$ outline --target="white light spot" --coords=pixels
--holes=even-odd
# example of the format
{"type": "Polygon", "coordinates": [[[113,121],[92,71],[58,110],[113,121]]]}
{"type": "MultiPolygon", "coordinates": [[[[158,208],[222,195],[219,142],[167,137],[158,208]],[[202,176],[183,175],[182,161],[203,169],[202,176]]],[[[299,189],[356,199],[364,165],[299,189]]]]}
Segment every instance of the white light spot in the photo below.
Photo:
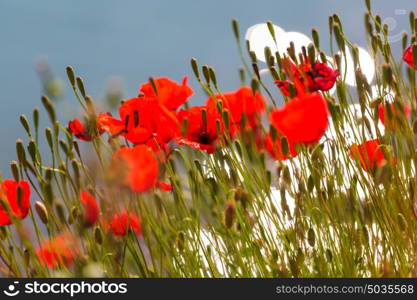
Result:
{"type": "MultiPolygon", "coordinates": [[[[265,47],[269,47],[274,54],[277,50],[277,46],[273,39],[266,23],[261,23],[252,26],[248,28],[245,35],[245,39],[249,41],[251,50],[255,52],[257,59],[261,61],[266,62],[264,53],[265,47]]],[[[273,24],[276,40],[277,38],[277,42],[282,39],[286,32],[281,28],[273,24]]]]}

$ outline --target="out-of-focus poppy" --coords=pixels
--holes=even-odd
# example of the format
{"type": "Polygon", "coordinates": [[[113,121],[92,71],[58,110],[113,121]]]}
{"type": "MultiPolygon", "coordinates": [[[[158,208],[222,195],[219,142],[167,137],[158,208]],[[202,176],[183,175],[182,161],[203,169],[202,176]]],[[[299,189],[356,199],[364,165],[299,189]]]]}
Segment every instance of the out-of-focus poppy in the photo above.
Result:
{"type": "Polygon", "coordinates": [[[403,55],[403,60],[412,68],[417,70],[417,64],[414,63],[413,54],[413,48],[416,47],[417,47],[416,44],[413,44],[406,48],[403,55]]]}
{"type": "Polygon", "coordinates": [[[380,143],[378,139],[370,140],[363,143],[359,145],[355,144],[350,147],[350,157],[353,159],[358,161],[363,169],[367,172],[371,171],[377,167],[381,167],[388,163],[395,164],[395,157],[386,158],[383,152],[380,148],[380,143]]]}
{"type": "Polygon", "coordinates": [[[401,121],[406,121],[407,118],[410,114],[410,108],[409,106],[405,104],[399,109],[395,107],[394,103],[390,103],[382,104],[382,103],[378,105],[378,114],[380,121],[384,124],[385,128],[393,130],[394,129],[401,125],[401,121]]]}
{"type": "Polygon", "coordinates": [[[40,261],[40,262],[44,264],[50,268],[65,267],[69,267],[75,260],[79,256],[79,252],[75,243],[76,242],[74,237],[68,233],[64,233],[59,235],[52,239],[47,241],[36,250],[36,253],[40,261]]]}
{"type": "Polygon", "coordinates": [[[141,235],[141,228],[139,218],[133,213],[129,213],[125,211],[123,211],[113,215],[107,226],[108,229],[116,236],[125,236],[130,230],[134,232],[135,232],[136,235],[141,235]]]}
{"type": "Polygon", "coordinates": [[[146,192],[157,185],[157,181],[159,169],[158,162],[151,148],[145,145],[138,145],[134,147],[123,147],[117,150],[113,157],[113,158],[110,168],[110,173],[121,185],[129,187],[136,192],[146,192]]]}
{"type": "Polygon", "coordinates": [[[281,142],[281,138],[279,137],[278,136],[274,142],[273,139],[270,133],[266,136],[266,137],[264,142],[265,148],[275,160],[285,160],[289,158],[290,157],[296,157],[297,155],[296,149],[294,144],[292,143],[288,143],[288,147],[289,155],[284,155],[281,142]]]}
{"type": "Polygon", "coordinates": [[[219,122],[221,135],[223,131],[223,125],[220,114],[215,109],[205,106],[195,106],[185,110],[179,111],[178,118],[180,124],[186,124],[185,132],[183,136],[177,136],[176,141],[181,145],[187,145],[196,149],[205,151],[210,154],[214,152],[219,138],[219,134],[217,131],[216,122],[219,122]]]}
{"type": "Polygon", "coordinates": [[[98,220],[99,216],[99,207],[97,201],[94,197],[93,195],[86,191],[81,191],[80,195],[80,199],[82,204],[84,208],[84,212],[85,222],[86,226],[92,226],[96,224],[98,220]]]}
{"type": "Polygon", "coordinates": [[[2,182],[0,189],[0,197],[5,201],[5,205],[8,205],[8,209],[5,208],[1,202],[0,205],[0,226],[6,225],[10,225],[12,223],[12,219],[9,214],[10,212],[15,217],[19,219],[24,219],[28,215],[30,204],[30,197],[31,191],[28,182],[24,180],[17,182],[11,179],[7,179],[2,182]]]}
{"type": "Polygon", "coordinates": [[[140,90],[141,93],[148,97],[156,97],[159,101],[160,104],[164,105],[167,109],[171,110],[175,110],[179,108],[189,97],[193,95],[193,91],[187,84],[188,77],[184,77],[181,85],[165,77],[153,79],[156,90],[156,94],[154,88],[150,82],[145,83],[141,85],[140,90]]]}
{"type": "Polygon", "coordinates": [[[289,143],[302,143],[306,145],[312,144],[318,142],[324,134],[327,129],[329,124],[327,103],[323,96],[316,92],[312,93],[303,93],[285,103],[283,107],[271,111],[270,116],[270,122],[280,134],[286,137],[289,143]]]}

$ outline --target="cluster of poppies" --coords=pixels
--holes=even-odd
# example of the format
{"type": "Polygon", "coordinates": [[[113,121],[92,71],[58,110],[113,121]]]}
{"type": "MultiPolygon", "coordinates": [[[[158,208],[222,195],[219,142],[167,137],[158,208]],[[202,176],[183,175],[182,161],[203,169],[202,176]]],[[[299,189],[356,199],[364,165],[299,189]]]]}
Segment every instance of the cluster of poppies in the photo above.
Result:
{"type": "MultiPolygon", "coordinates": [[[[179,84],[167,78],[154,79],[142,85],[139,90],[139,97],[124,101],[119,109],[119,118],[115,118],[108,112],[99,114],[95,123],[97,127],[92,131],[77,119],[70,121],[69,128],[74,136],[80,139],[90,141],[107,131],[112,137],[121,136],[134,146],[120,148],[114,155],[114,169],[125,174],[118,177],[121,184],[137,192],[145,192],[155,187],[161,188],[167,191],[171,189],[169,184],[158,180],[158,166],[169,152],[172,144],[187,145],[210,154],[229,140],[251,131],[259,149],[268,151],[274,159],[281,160],[297,156],[297,144],[310,146],[318,142],[324,135],[329,125],[329,114],[326,100],[321,92],[328,91],[333,88],[339,75],[338,70],[334,70],[326,63],[317,61],[312,64],[306,56],[296,65],[288,58],[282,60],[282,66],[288,80],[279,80],[275,82],[285,96],[292,97],[281,107],[270,110],[269,120],[273,130],[265,133],[261,124],[262,115],[265,110],[266,102],[259,91],[254,91],[248,87],[242,87],[233,92],[210,95],[204,106],[195,106],[184,109],[179,109],[194,92],[187,84],[187,77],[179,84]],[[288,145],[283,152],[283,141],[288,145]]],[[[380,166],[385,161],[379,146],[379,141],[373,140],[360,145],[351,145],[350,157],[359,161],[366,171],[370,171],[376,160],[380,166]]],[[[384,103],[379,104],[378,110],[380,119],[387,129],[395,129],[410,113],[409,107],[403,103],[384,103]]],[[[403,59],[412,67],[416,68],[412,56],[412,45],[405,51],[403,59]]]]}
{"type": "MultiPolygon", "coordinates": [[[[203,106],[189,106],[185,104],[194,91],[188,86],[186,77],[180,84],[167,78],[152,79],[140,86],[138,97],[123,101],[118,111],[118,119],[107,112],[94,116],[94,120],[84,123],[77,118],[69,122],[69,131],[78,139],[85,141],[93,141],[106,133],[113,139],[121,138],[125,140],[125,146],[118,146],[113,155],[109,167],[119,185],[138,193],[144,193],[156,188],[166,191],[173,189],[170,184],[163,181],[160,167],[166,160],[173,146],[188,146],[210,154],[237,137],[245,137],[247,133],[251,132],[260,151],[266,150],[275,160],[284,160],[298,156],[298,145],[309,147],[319,142],[329,126],[330,117],[327,102],[322,92],[327,91],[333,87],[339,75],[338,71],[321,62],[310,63],[307,57],[297,65],[288,60],[282,61],[288,79],[275,82],[283,94],[291,98],[281,107],[272,109],[269,113],[270,130],[266,133],[261,121],[266,108],[266,101],[260,92],[248,87],[241,87],[233,92],[210,95],[203,106]]],[[[84,210],[84,227],[91,227],[99,224],[108,231],[117,236],[125,236],[129,231],[141,235],[140,219],[136,214],[123,210],[105,219],[101,219],[100,206],[95,197],[87,191],[81,191],[79,198],[84,210]]],[[[0,226],[10,225],[17,219],[23,219],[28,215],[30,208],[30,187],[28,181],[7,179],[0,184],[0,226]]],[[[51,268],[61,265],[69,265],[79,253],[73,245],[75,238],[65,232],[39,246],[36,252],[40,261],[51,268]]],[[[367,141],[362,144],[350,146],[350,155],[365,171],[369,172],[388,163],[395,164],[396,160],[382,151],[380,141],[376,139],[367,141]]],[[[408,116],[411,110],[405,103],[381,103],[378,108],[379,118],[387,130],[396,130],[408,116]]],[[[413,60],[413,45],[406,49],[403,59],[410,67],[417,69],[413,60]]]]}
{"type": "MultiPolygon", "coordinates": [[[[135,213],[124,210],[114,214],[107,219],[103,220],[100,220],[100,210],[99,205],[95,197],[90,193],[86,191],[81,191],[80,196],[80,200],[84,210],[83,218],[85,227],[91,227],[99,223],[109,232],[110,232],[117,237],[123,237],[130,231],[137,235],[141,235],[140,219],[135,213]]],[[[60,265],[70,266],[80,254],[77,247],[73,247],[77,240],[70,232],[65,232],[60,234],[52,239],[47,241],[40,247],[36,251],[40,261],[49,267],[54,268],[60,265]]]]}

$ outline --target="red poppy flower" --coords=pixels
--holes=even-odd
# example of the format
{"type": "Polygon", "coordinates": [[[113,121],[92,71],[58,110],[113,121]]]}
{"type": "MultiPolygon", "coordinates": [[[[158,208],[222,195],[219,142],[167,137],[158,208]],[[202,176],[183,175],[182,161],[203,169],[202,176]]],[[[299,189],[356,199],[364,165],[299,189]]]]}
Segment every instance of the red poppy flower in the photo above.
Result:
{"type": "Polygon", "coordinates": [[[85,222],[86,226],[92,226],[96,224],[98,220],[99,216],[99,209],[98,204],[96,200],[91,194],[86,191],[81,191],[80,196],[81,203],[83,204],[85,215],[85,222]]]}
{"type": "Polygon", "coordinates": [[[254,94],[251,88],[247,87],[240,87],[237,91],[223,94],[224,95],[215,95],[216,99],[210,96],[207,100],[206,105],[210,110],[216,110],[217,100],[222,102],[223,109],[229,111],[230,127],[231,135],[234,136],[235,132],[240,130],[241,121],[243,116],[246,116],[246,118],[248,129],[253,129],[259,125],[260,114],[265,111],[265,101],[261,94],[258,91],[254,94]]]}
{"type": "Polygon", "coordinates": [[[124,126],[123,122],[112,117],[111,113],[105,112],[107,113],[100,113],[97,117],[97,125],[100,131],[104,131],[108,132],[113,135],[115,135],[123,133],[124,127],[124,126]]]}
{"type": "Polygon", "coordinates": [[[205,151],[210,154],[214,152],[219,136],[217,131],[216,122],[220,122],[221,132],[223,132],[223,127],[220,115],[217,110],[206,106],[195,106],[185,110],[181,110],[178,114],[178,119],[180,124],[184,124],[187,119],[187,124],[186,133],[182,136],[177,137],[176,140],[180,145],[187,145],[196,149],[205,151]],[[206,121],[203,120],[203,109],[206,113],[206,121]]]}
{"type": "MultiPolygon", "coordinates": [[[[288,62],[290,66],[289,70],[286,69],[288,77],[295,83],[293,84],[301,83],[301,86],[297,84],[297,90],[302,88],[304,92],[307,88],[309,92],[320,91],[327,91],[331,89],[334,85],[339,75],[338,71],[331,68],[325,63],[317,62],[311,65],[307,58],[306,60],[297,66],[293,64],[289,59],[288,62]]],[[[286,96],[290,96],[289,87],[290,81],[281,81],[279,80],[275,82],[277,85],[286,96]]]]}
{"type": "Polygon", "coordinates": [[[380,148],[380,144],[379,140],[375,139],[376,140],[369,140],[364,143],[359,145],[355,144],[350,147],[350,157],[358,161],[363,169],[368,172],[372,171],[376,167],[380,167],[384,165],[389,161],[392,165],[396,162],[394,157],[390,158],[386,158],[383,152],[380,148]]]}
{"type": "Polygon", "coordinates": [[[122,212],[114,214],[107,226],[109,230],[111,230],[114,235],[117,236],[124,236],[131,230],[137,234],[135,235],[141,235],[141,228],[139,218],[133,213],[127,213],[126,211],[122,211],[122,212]]]}
{"type": "Polygon", "coordinates": [[[398,111],[395,107],[394,103],[384,104],[382,104],[382,103],[378,105],[378,113],[380,121],[382,122],[387,129],[394,129],[400,125],[399,122],[402,119],[406,119],[410,114],[410,107],[404,103],[403,110],[398,111]],[[391,118],[388,117],[388,109],[390,110],[391,114],[391,118]],[[387,115],[387,118],[384,117],[387,115]]]}
{"type": "Polygon", "coordinates": [[[154,138],[159,145],[163,145],[167,143],[178,134],[178,122],[174,114],[163,106],[159,104],[158,99],[154,97],[141,97],[137,98],[133,98],[124,102],[119,109],[121,121],[108,116],[104,116],[100,118],[99,123],[102,127],[104,129],[112,134],[120,134],[134,144],[140,144],[147,143],[154,138]]]}
{"type": "MultiPolygon", "coordinates": [[[[68,123],[68,128],[73,135],[77,138],[84,141],[90,141],[94,139],[94,136],[91,134],[95,131],[89,130],[89,127],[82,123],[79,119],[75,118],[68,123]]],[[[104,133],[104,129],[101,125],[101,124],[97,122],[94,126],[97,126],[97,133],[100,135],[104,133]]],[[[101,118],[105,115],[109,115],[110,117],[112,116],[108,113],[104,113],[106,114],[100,114],[101,118]]],[[[97,121],[99,120],[97,117],[97,121]]]]}
{"type": "Polygon", "coordinates": [[[152,85],[150,82],[145,83],[141,85],[140,90],[141,93],[148,97],[154,97],[158,98],[160,104],[164,105],[167,109],[171,110],[175,110],[179,108],[189,97],[193,95],[193,91],[187,84],[188,77],[184,77],[183,81],[181,85],[169,79],[169,78],[164,77],[160,78],[154,79],[155,87],[156,85],[157,94],[156,94],[152,85]]]}
{"type": "Polygon", "coordinates": [[[119,181],[121,185],[129,187],[136,192],[145,192],[151,189],[157,184],[157,180],[159,169],[157,160],[151,148],[145,145],[138,145],[134,147],[122,147],[114,154],[111,166],[111,170],[117,181],[119,181]]]}
{"type": "Polygon", "coordinates": [[[91,141],[92,139],[92,137],[84,125],[79,119],[76,118],[74,119],[68,123],[68,127],[72,134],[78,139],[85,141],[91,141]]]}
{"type": "Polygon", "coordinates": [[[73,263],[79,254],[78,250],[76,245],[74,245],[75,241],[74,237],[67,233],[56,236],[54,239],[52,239],[46,242],[40,247],[36,251],[36,253],[41,263],[42,263],[51,268],[64,267],[62,266],[69,267],[73,263]]]}
{"type": "MultiPolygon", "coordinates": [[[[266,136],[264,143],[265,144],[265,148],[275,160],[285,160],[289,158],[289,157],[283,154],[281,143],[281,140],[278,136],[275,142],[274,142],[270,133],[266,136]]],[[[296,157],[297,155],[296,149],[294,144],[292,143],[288,143],[289,145],[289,153],[291,157],[296,157]]]]}
{"type": "Polygon", "coordinates": [[[318,142],[324,134],[329,125],[327,103],[323,96],[315,92],[313,93],[304,93],[285,103],[283,107],[271,111],[270,116],[270,121],[280,134],[286,137],[289,143],[302,143],[307,145],[318,142]]]}
{"type": "MultiPolygon", "coordinates": [[[[30,204],[30,188],[28,182],[24,180],[17,182],[11,179],[7,179],[2,182],[0,189],[0,195],[8,204],[9,210],[16,218],[20,219],[24,219],[28,215],[30,204]],[[21,198],[19,199],[18,195],[18,191],[19,187],[21,190],[21,198]]],[[[0,204],[0,226],[6,225],[10,225],[12,222],[12,220],[6,209],[0,204]]]]}
{"type": "Polygon", "coordinates": [[[417,71],[417,66],[415,63],[414,65],[413,54],[413,47],[416,47],[416,44],[412,44],[406,49],[403,55],[403,59],[410,67],[416,69],[417,71]]]}

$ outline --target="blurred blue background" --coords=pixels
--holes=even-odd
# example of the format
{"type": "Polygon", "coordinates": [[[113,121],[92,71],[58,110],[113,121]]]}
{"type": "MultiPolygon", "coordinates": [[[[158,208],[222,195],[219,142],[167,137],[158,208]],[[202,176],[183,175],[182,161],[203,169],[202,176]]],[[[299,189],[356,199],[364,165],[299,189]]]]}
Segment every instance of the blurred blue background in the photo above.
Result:
{"type": "MultiPolygon", "coordinates": [[[[65,67],[70,64],[84,80],[88,93],[95,99],[103,99],[109,77],[116,75],[123,78],[124,94],[126,98],[135,96],[140,83],[145,81],[150,77],[168,76],[178,81],[185,75],[190,76],[190,83],[195,91],[191,104],[201,104],[206,98],[193,78],[189,62],[191,57],[196,57],[200,64],[209,64],[215,68],[221,88],[225,91],[237,88],[239,84],[238,69],[241,65],[231,29],[231,18],[239,19],[242,36],[251,25],[269,20],[288,31],[299,31],[308,35],[313,27],[320,29],[322,47],[328,51],[328,16],[335,12],[341,16],[345,31],[353,42],[366,47],[363,19],[365,8],[362,0],[348,1],[321,0],[315,1],[294,0],[290,1],[264,0],[255,1],[239,0],[188,1],[184,0],[169,1],[107,0],[86,1],[76,0],[67,1],[45,0],[0,0],[0,169],[5,175],[10,173],[8,163],[15,158],[15,138],[26,137],[18,119],[19,114],[30,115],[35,106],[41,107],[40,100],[42,85],[35,70],[36,62],[41,57],[46,59],[55,75],[65,81],[64,99],[56,106],[63,111],[61,118],[62,124],[78,113],[79,109],[66,81],[65,67]]],[[[416,0],[378,1],[373,0],[374,11],[381,14],[384,20],[392,25],[392,36],[399,34],[404,30],[408,31],[408,11],[417,8],[416,0]]],[[[42,111],[43,125],[47,125],[46,114],[42,111]]]]}

